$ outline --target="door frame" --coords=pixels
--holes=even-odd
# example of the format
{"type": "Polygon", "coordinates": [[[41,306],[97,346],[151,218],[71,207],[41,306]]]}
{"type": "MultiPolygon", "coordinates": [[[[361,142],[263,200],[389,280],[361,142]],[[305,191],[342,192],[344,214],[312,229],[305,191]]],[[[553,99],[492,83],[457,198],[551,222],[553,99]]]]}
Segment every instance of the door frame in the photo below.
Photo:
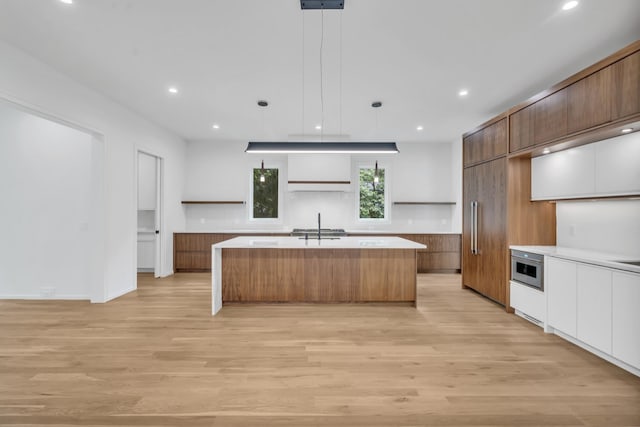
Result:
{"type": "Polygon", "coordinates": [[[138,185],[139,175],[139,155],[144,154],[156,158],[156,195],[155,218],[155,232],[154,278],[158,278],[162,277],[163,268],[164,240],[165,221],[164,206],[164,158],[154,151],[136,146],[134,157],[135,170],[134,177],[134,199],[135,237],[133,240],[134,246],[134,281],[137,289],[137,271],[138,267],[137,260],[137,251],[138,247],[137,234],[138,194],[139,190],[138,185]]]}

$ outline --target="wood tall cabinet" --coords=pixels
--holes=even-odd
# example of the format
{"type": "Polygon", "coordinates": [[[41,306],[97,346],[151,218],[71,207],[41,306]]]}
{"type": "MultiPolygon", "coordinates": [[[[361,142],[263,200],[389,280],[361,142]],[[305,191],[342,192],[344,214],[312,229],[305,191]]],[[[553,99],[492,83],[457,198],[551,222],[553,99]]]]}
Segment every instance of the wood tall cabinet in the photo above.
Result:
{"type": "Polygon", "coordinates": [[[507,127],[507,117],[465,137],[463,141],[463,156],[465,168],[463,174],[463,212],[462,259],[463,286],[471,288],[488,297],[504,305],[507,301],[506,290],[506,260],[508,253],[506,245],[507,171],[507,163],[506,156],[508,144],[507,127]]]}

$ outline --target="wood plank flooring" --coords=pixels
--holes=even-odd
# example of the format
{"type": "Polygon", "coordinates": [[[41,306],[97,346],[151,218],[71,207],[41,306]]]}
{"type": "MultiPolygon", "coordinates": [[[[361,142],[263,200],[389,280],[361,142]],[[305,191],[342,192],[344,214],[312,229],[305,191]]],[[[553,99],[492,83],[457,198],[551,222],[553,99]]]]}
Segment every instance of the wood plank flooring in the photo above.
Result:
{"type": "Polygon", "coordinates": [[[185,273],[159,280],[141,275],[138,291],[102,305],[73,301],[0,301],[0,425],[165,426],[619,426],[640,426],[640,379],[559,338],[543,334],[541,330],[471,291],[460,289],[460,275],[418,275],[418,307],[373,305],[226,305],[217,317],[210,316],[210,273],[185,273]]]}

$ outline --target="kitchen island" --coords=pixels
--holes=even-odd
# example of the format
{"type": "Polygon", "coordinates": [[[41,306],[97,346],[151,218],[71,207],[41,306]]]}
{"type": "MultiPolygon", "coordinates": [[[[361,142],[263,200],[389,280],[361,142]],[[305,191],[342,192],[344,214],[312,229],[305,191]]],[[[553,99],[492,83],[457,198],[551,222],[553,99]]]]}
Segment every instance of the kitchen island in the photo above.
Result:
{"type": "Polygon", "coordinates": [[[212,314],[216,314],[222,307],[223,303],[238,302],[260,303],[291,302],[320,303],[363,302],[416,303],[416,251],[427,246],[397,237],[345,237],[319,240],[310,238],[243,236],[212,245],[212,314]]]}

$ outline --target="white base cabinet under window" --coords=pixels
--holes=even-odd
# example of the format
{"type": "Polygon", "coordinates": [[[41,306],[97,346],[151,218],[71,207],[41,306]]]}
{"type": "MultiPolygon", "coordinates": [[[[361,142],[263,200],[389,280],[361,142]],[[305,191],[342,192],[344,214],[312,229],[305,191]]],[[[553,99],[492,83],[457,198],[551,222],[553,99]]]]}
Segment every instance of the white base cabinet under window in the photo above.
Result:
{"type": "Polygon", "coordinates": [[[613,317],[612,334],[613,356],[627,363],[640,369],[640,274],[632,274],[620,272],[614,272],[612,289],[613,299],[612,303],[613,317]]]}

